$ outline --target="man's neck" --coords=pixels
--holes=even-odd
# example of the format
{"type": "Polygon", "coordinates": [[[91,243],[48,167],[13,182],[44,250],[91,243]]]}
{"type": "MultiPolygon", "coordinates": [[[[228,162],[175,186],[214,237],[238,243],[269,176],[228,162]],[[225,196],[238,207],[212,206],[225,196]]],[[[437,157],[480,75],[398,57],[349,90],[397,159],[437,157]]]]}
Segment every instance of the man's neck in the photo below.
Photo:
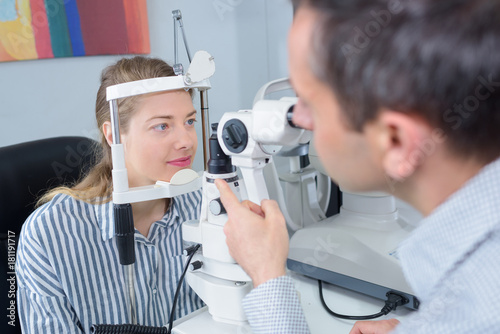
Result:
{"type": "Polygon", "coordinates": [[[431,156],[426,158],[424,163],[418,167],[415,173],[406,180],[397,185],[394,195],[406,201],[412,205],[425,216],[427,216],[446,200],[450,196],[457,191],[469,180],[473,177],[486,165],[473,158],[470,159],[458,158],[448,153],[436,152],[431,156]]]}

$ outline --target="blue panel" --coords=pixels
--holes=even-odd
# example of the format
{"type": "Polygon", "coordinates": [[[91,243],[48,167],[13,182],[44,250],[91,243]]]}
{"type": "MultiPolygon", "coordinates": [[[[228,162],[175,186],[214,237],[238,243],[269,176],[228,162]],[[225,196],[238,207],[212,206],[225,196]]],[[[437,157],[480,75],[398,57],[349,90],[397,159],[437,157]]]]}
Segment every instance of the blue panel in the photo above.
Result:
{"type": "Polygon", "coordinates": [[[73,56],[85,56],[85,48],[82,36],[80,21],[80,17],[77,5],[76,0],[65,0],[65,8],[67,20],[68,28],[70,36],[73,56]]]}
{"type": "Polygon", "coordinates": [[[15,21],[18,17],[16,9],[16,0],[0,0],[0,22],[2,22],[15,21]]]}

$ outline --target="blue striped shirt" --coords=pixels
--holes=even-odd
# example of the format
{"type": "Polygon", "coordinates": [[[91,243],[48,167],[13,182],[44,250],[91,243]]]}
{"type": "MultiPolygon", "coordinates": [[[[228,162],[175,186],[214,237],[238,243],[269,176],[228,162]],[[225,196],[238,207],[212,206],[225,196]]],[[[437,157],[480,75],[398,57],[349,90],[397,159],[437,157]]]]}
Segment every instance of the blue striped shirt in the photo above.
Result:
{"type": "MultiPolygon", "coordinates": [[[[113,207],[111,202],[98,205],[89,204],[67,195],[60,194],[34,212],[23,226],[18,246],[16,267],[18,283],[18,310],[23,333],[88,333],[92,324],[116,324],[131,323],[128,291],[125,281],[125,271],[119,260],[114,234],[113,207]]],[[[135,230],[135,241],[136,261],[135,265],[136,318],[139,325],[162,326],[167,324],[176,287],[184,266],[183,245],[181,231],[181,223],[187,220],[198,219],[201,201],[201,190],[171,199],[171,204],[163,218],[152,225],[147,238],[135,230]]],[[[179,318],[203,306],[203,302],[185,282],[180,292],[175,317],[179,318]]]]}

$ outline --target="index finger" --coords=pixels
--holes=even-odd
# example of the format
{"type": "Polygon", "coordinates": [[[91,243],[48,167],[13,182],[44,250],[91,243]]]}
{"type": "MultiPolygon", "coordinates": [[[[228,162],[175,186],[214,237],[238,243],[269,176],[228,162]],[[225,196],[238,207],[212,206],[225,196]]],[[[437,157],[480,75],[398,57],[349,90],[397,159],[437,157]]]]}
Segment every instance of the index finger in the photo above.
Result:
{"type": "Polygon", "coordinates": [[[240,202],[236,195],[233,192],[229,186],[224,180],[220,179],[216,179],[215,184],[218,189],[220,193],[220,197],[221,201],[227,212],[236,209],[240,204],[240,202]]]}

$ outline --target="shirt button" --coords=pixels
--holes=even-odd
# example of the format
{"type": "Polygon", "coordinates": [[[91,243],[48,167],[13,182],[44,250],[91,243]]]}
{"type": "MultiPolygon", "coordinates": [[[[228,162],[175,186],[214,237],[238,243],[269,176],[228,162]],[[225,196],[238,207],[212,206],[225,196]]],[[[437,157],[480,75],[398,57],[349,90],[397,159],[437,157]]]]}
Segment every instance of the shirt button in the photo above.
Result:
{"type": "Polygon", "coordinates": [[[155,289],[157,288],[153,289],[153,294],[156,294],[157,293],[157,289],[155,289]]]}

